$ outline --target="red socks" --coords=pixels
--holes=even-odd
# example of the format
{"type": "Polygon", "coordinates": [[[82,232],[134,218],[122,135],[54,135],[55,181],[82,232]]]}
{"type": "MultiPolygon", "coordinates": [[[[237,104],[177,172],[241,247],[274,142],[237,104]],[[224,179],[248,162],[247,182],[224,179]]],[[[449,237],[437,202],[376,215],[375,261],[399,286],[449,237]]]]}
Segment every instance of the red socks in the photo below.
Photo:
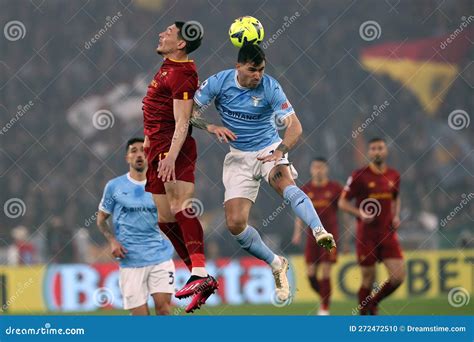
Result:
{"type": "Polygon", "coordinates": [[[375,294],[370,302],[371,305],[377,305],[380,301],[388,296],[396,290],[400,285],[400,284],[395,286],[393,285],[388,281],[386,281],[382,286],[375,294]]]}
{"type": "Polygon", "coordinates": [[[159,226],[161,230],[168,238],[171,242],[174,248],[179,256],[184,262],[191,272],[192,265],[191,260],[184,242],[183,234],[182,233],[179,224],[176,222],[167,223],[159,222],[159,226]]]}
{"type": "Polygon", "coordinates": [[[361,315],[367,315],[368,313],[368,304],[370,300],[370,295],[373,289],[362,287],[359,290],[358,294],[359,304],[359,310],[361,315]]]}
{"type": "Polygon", "coordinates": [[[320,290],[317,278],[316,279],[316,275],[312,275],[314,276],[308,276],[308,280],[309,280],[311,286],[315,292],[319,294],[320,292],[320,290]]]}
{"type": "Polygon", "coordinates": [[[203,234],[203,230],[201,225],[199,221],[196,216],[196,211],[192,208],[187,208],[174,215],[181,229],[182,234],[184,243],[192,263],[192,267],[205,267],[205,263],[203,234]]]}
{"type": "Polygon", "coordinates": [[[319,286],[321,299],[321,305],[322,309],[327,310],[329,310],[329,305],[331,293],[331,285],[329,277],[318,281],[319,282],[319,286]]]}

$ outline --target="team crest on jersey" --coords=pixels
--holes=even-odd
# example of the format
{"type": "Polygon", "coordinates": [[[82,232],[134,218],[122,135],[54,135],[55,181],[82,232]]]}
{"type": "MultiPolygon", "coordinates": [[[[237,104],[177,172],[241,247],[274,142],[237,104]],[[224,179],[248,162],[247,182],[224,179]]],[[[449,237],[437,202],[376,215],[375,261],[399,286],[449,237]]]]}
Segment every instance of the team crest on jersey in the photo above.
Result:
{"type": "Polygon", "coordinates": [[[330,196],[331,198],[332,193],[330,191],[326,191],[325,193],[325,197],[329,198],[330,196]]]}
{"type": "Polygon", "coordinates": [[[251,96],[252,98],[253,104],[254,106],[258,106],[259,102],[262,98],[263,97],[251,96]]]}
{"type": "Polygon", "coordinates": [[[376,183],[374,182],[369,182],[368,185],[369,188],[374,188],[376,185],[376,183]]]}
{"type": "Polygon", "coordinates": [[[389,181],[388,184],[390,188],[394,187],[395,183],[393,181],[389,181]]]}
{"type": "Polygon", "coordinates": [[[314,196],[313,192],[308,192],[307,196],[308,194],[308,197],[313,198],[313,194],[314,196]]]}

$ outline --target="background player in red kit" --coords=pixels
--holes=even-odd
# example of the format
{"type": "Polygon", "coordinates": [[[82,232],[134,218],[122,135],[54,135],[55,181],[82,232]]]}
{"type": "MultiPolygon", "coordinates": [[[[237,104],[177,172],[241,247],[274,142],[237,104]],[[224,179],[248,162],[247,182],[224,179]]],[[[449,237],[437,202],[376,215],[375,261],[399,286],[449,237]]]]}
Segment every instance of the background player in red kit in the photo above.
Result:
{"type": "Polygon", "coordinates": [[[156,50],[165,60],[151,82],[143,102],[145,145],[149,166],[147,173],[146,190],[152,193],[159,215],[159,227],[171,241],[176,251],[191,271],[191,276],[186,285],[174,295],[179,298],[195,295],[185,311],[190,312],[199,307],[217,288],[217,281],[208,274],[205,268],[203,233],[202,227],[192,206],[191,200],[194,196],[194,173],[197,154],[195,141],[191,136],[190,118],[193,104],[193,96],[198,87],[198,76],[194,62],[188,59],[188,55],[200,46],[202,38],[202,27],[196,22],[176,22],[159,35],[159,44],[156,50]]]}
{"type": "MultiPolygon", "coordinates": [[[[337,249],[334,248],[329,251],[318,246],[309,227],[304,227],[304,222],[300,219],[296,217],[292,242],[298,246],[301,242],[302,231],[306,230],[305,258],[307,270],[307,276],[312,288],[321,296],[321,304],[318,315],[328,315],[331,292],[331,285],[330,281],[331,265],[337,261],[337,249]]],[[[338,208],[337,204],[343,187],[336,181],[330,180],[328,176],[328,167],[326,158],[318,157],[313,160],[310,167],[311,181],[305,184],[301,189],[308,195],[320,217],[322,223],[328,232],[332,234],[337,242],[338,236],[338,225],[337,214],[338,208]]]]}
{"type": "Polygon", "coordinates": [[[386,142],[380,138],[375,138],[369,141],[368,152],[370,164],[353,172],[349,178],[339,201],[339,207],[343,210],[349,212],[357,218],[356,245],[356,252],[362,275],[362,283],[359,292],[359,310],[361,315],[376,314],[378,303],[397,289],[405,279],[405,269],[401,250],[396,231],[400,225],[400,208],[401,204],[399,195],[400,181],[399,173],[385,164],[388,153],[386,142]],[[375,289],[372,295],[372,289],[375,278],[375,264],[378,260],[383,262],[389,274],[389,279],[375,289]],[[356,207],[350,202],[354,197],[356,201],[356,207]]]}

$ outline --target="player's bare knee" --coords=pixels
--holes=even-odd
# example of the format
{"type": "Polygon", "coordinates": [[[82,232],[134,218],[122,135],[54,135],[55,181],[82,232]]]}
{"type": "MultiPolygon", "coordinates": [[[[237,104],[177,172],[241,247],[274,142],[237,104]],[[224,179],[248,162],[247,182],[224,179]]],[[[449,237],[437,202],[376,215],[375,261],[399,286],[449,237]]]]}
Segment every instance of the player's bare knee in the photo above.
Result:
{"type": "Polygon", "coordinates": [[[237,235],[241,233],[247,226],[247,222],[245,218],[238,217],[238,215],[227,215],[226,220],[227,226],[229,230],[233,235],[237,235]]]}
{"type": "Polygon", "coordinates": [[[155,305],[155,309],[156,315],[170,315],[171,311],[171,306],[168,304],[170,303],[161,303],[160,305],[156,306],[155,305]]]}

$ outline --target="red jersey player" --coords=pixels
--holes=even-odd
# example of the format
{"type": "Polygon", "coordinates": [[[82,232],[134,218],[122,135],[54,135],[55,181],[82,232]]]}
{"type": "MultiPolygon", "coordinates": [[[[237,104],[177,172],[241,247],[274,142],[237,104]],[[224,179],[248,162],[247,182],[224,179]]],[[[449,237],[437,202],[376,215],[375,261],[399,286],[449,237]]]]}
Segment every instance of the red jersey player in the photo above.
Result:
{"type": "Polygon", "coordinates": [[[203,230],[191,202],[194,195],[194,173],[197,154],[195,141],[191,136],[189,121],[192,110],[194,94],[198,87],[198,76],[194,62],[188,59],[188,55],[200,46],[202,38],[202,27],[195,21],[176,22],[159,35],[159,44],[156,50],[165,60],[151,82],[143,102],[145,145],[148,163],[146,191],[151,192],[159,213],[159,227],[172,243],[176,251],[191,271],[191,276],[186,285],[174,295],[178,298],[193,297],[185,312],[191,312],[200,307],[217,288],[217,281],[206,272],[205,265],[203,230]]]}
{"type": "Polygon", "coordinates": [[[388,153],[386,142],[381,138],[375,138],[369,141],[368,152],[370,164],[353,172],[349,178],[339,201],[339,207],[343,210],[349,212],[357,218],[356,245],[356,252],[362,275],[362,283],[358,294],[359,300],[359,310],[361,315],[376,314],[378,303],[397,289],[405,279],[405,269],[401,249],[396,231],[400,224],[400,199],[399,195],[400,179],[399,173],[385,164],[388,153]],[[372,295],[372,289],[375,278],[375,262],[383,261],[389,275],[389,279],[375,289],[372,295]],[[350,203],[351,199],[355,199],[356,206],[350,203]]]}
{"type": "MultiPolygon", "coordinates": [[[[310,167],[311,181],[304,185],[302,189],[309,197],[318,213],[322,223],[328,232],[332,234],[337,242],[338,236],[338,223],[337,214],[338,208],[337,204],[343,187],[336,181],[329,180],[327,161],[325,158],[319,157],[313,160],[310,167]]],[[[337,249],[334,248],[329,251],[318,246],[310,228],[306,226],[306,234],[305,257],[308,279],[312,287],[321,297],[322,302],[318,314],[321,315],[328,315],[331,290],[330,276],[331,270],[331,265],[337,261],[337,249]]],[[[305,228],[302,220],[298,218],[295,221],[294,232],[292,240],[293,244],[299,245],[301,241],[301,233],[305,228]]]]}

